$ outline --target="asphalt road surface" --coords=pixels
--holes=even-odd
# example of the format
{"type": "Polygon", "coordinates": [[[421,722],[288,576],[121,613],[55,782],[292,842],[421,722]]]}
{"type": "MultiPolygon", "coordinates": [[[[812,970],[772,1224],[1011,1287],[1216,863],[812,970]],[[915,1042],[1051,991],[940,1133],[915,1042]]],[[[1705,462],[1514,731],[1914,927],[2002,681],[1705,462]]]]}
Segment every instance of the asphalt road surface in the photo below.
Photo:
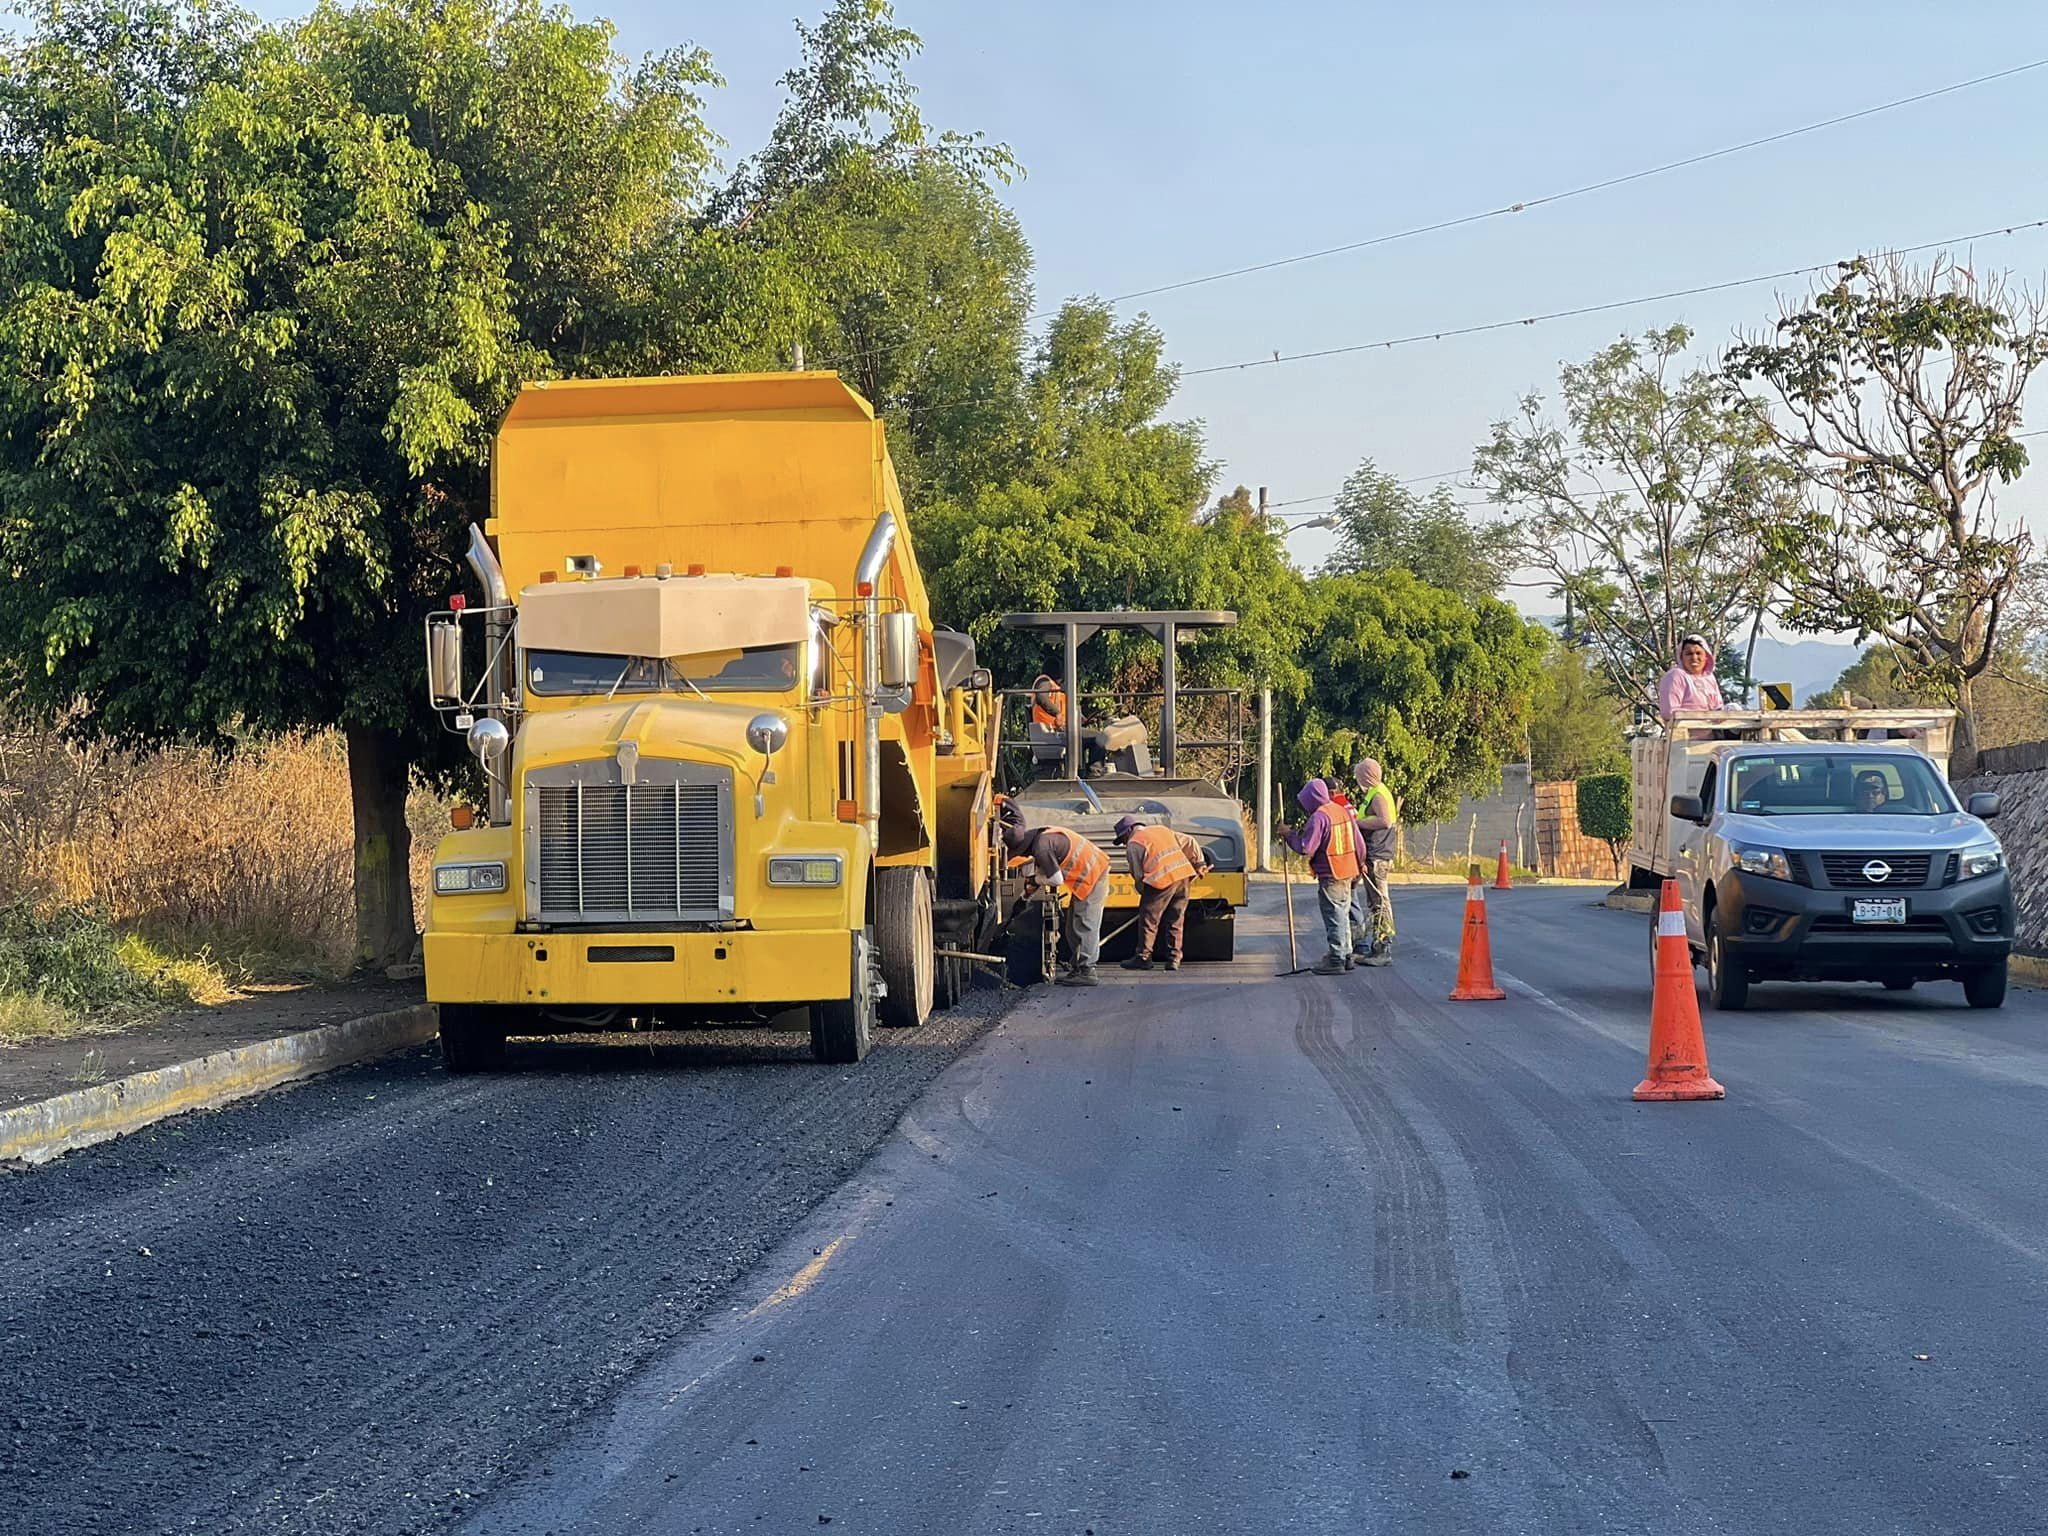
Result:
{"type": "Polygon", "coordinates": [[[2048,1200],[2039,1126],[2048,1080],[2044,995],[2017,989],[2002,1013],[1967,1011],[1955,986],[1762,988],[1751,1014],[1706,1016],[1721,1104],[1633,1105],[1647,1045],[1647,918],[1596,909],[1587,890],[1516,890],[1490,905],[1503,1003],[1449,1005],[1460,892],[1401,890],[1402,954],[1392,970],[1275,980],[1276,890],[1266,887],[1239,963],[1037,995],[970,1047],[897,1045],[849,1073],[761,1063],[552,1072],[453,1084],[415,1061],[347,1075],[0,1181],[0,1335],[11,1370],[0,1412],[0,1511],[31,1510],[25,1530],[613,1532],[1605,1532],[1854,1533],[2048,1530],[2041,1451],[2048,1200]]]}

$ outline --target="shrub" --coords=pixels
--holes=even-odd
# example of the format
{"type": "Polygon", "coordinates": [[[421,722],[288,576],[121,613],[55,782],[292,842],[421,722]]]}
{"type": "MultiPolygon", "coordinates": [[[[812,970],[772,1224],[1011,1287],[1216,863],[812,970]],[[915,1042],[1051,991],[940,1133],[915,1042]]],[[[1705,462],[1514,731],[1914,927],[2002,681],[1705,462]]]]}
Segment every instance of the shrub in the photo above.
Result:
{"type": "Polygon", "coordinates": [[[19,1039],[115,1026],[162,1007],[223,1000],[229,993],[228,981],[208,958],[170,956],[136,935],[118,933],[101,913],[76,909],[42,910],[18,900],[0,908],[0,1039],[19,1039]]]}
{"type": "Polygon", "coordinates": [[[1617,877],[1621,874],[1623,853],[1632,835],[1631,777],[1624,773],[1604,773],[1585,776],[1577,780],[1577,814],[1580,831],[1585,835],[1603,840],[1608,845],[1617,877]]]}

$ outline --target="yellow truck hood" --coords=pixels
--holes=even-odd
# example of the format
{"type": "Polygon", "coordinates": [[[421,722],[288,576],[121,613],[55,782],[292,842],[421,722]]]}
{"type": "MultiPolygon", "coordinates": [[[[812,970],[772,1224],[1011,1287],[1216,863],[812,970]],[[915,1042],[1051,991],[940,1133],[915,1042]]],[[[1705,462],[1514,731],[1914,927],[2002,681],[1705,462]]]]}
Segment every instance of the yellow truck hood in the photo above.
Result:
{"type": "Polygon", "coordinates": [[[531,713],[523,720],[518,733],[519,771],[613,755],[622,741],[635,742],[644,756],[718,763],[751,773],[760,759],[745,742],[746,725],[758,714],[770,710],[783,716],[795,733],[801,717],[800,709],[753,702],[713,702],[666,696],[583,704],[531,713]]]}

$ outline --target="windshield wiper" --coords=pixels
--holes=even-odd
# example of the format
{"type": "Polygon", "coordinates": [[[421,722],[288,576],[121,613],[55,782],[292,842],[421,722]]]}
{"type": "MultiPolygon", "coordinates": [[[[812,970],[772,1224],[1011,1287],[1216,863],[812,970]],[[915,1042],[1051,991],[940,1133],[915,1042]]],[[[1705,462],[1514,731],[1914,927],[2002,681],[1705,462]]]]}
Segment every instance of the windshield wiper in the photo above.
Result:
{"type": "Polygon", "coordinates": [[[676,671],[665,657],[663,663],[664,672],[673,681],[679,681],[701,700],[708,703],[712,702],[707,694],[687,675],[676,671]]]}

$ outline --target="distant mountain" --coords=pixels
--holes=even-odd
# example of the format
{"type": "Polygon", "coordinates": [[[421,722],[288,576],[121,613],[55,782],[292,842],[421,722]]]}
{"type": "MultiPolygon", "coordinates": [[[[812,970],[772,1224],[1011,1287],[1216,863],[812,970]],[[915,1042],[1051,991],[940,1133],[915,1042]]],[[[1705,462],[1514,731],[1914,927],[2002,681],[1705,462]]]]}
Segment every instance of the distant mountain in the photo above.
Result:
{"type": "Polygon", "coordinates": [[[1794,686],[1796,702],[1804,703],[1812,693],[1830,686],[1862,653],[1855,644],[1818,640],[1784,641],[1766,636],[1758,640],[1753,670],[1760,682],[1789,682],[1794,686]]]}

